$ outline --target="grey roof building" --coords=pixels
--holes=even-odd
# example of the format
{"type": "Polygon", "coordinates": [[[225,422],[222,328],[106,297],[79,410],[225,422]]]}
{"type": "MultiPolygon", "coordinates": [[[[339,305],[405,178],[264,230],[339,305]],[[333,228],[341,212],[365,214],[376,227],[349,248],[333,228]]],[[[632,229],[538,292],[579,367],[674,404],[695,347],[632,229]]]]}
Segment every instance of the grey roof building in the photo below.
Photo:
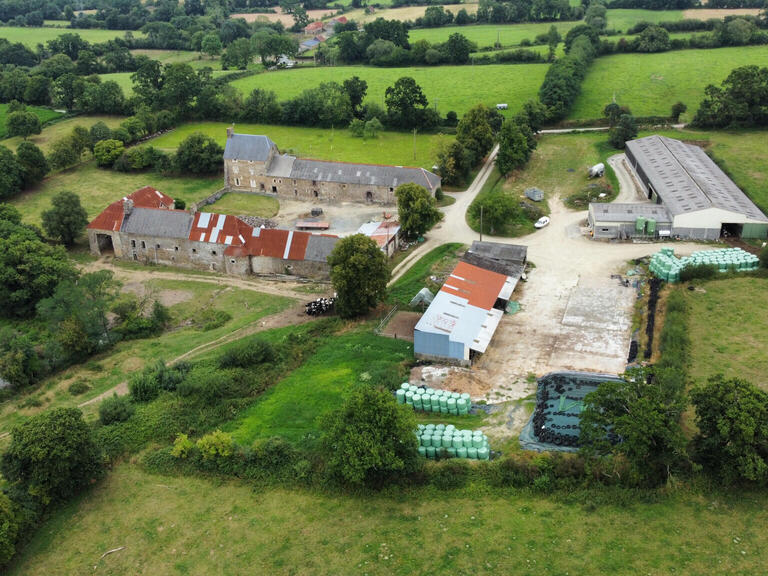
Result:
{"type": "Polygon", "coordinates": [[[194,215],[189,212],[183,211],[162,210],[135,207],[126,211],[122,227],[122,233],[132,234],[166,238],[188,238],[194,215]]]}
{"type": "MultiPolygon", "coordinates": [[[[768,218],[736,185],[699,146],[657,135],[626,142],[626,158],[647,197],[665,208],[671,221],[671,234],[683,238],[713,240],[725,235],[749,238],[765,238],[768,233],[768,218]]],[[[615,218],[620,215],[616,210],[605,215],[615,218]]],[[[590,207],[590,215],[600,215],[590,207]]],[[[599,219],[595,225],[601,225],[599,219]]]]}
{"type": "Polygon", "coordinates": [[[274,154],[277,150],[277,145],[266,136],[262,135],[239,134],[232,132],[230,127],[228,134],[223,157],[226,160],[239,160],[257,162],[265,162],[269,160],[270,154],[274,154]]]}

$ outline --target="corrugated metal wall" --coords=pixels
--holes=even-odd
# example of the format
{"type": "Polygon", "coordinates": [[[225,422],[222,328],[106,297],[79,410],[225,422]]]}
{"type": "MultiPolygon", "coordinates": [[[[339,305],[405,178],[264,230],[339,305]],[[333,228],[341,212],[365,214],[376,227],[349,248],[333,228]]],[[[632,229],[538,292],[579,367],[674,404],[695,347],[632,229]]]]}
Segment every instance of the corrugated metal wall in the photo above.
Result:
{"type": "Polygon", "coordinates": [[[753,239],[763,239],[768,238],[768,224],[754,223],[744,223],[742,231],[742,238],[753,239]]]}
{"type": "Polygon", "coordinates": [[[416,330],[414,332],[414,353],[417,355],[436,356],[461,360],[465,359],[464,348],[464,344],[456,342],[451,342],[448,335],[427,333],[416,330]]]}

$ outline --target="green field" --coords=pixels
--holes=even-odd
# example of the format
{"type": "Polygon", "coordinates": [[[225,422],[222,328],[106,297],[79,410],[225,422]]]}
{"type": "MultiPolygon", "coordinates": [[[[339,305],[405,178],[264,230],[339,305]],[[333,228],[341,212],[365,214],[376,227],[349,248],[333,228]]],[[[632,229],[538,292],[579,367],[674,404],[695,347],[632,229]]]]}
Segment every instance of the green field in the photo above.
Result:
{"type": "Polygon", "coordinates": [[[384,96],[386,88],[394,84],[397,79],[404,76],[412,76],[422,88],[429,101],[430,106],[435,106],[442,116],[453,109],[459,116],[480,102],[492,107],[501,102],[509,103],[509,113],[517,112],[525,101],[536,97],[547,69],[547,64],[522,64],[518,65],[456,66],[395,68],[351,67],[353,66],[311,68],[275,71],[240,79],[231,83],[245,95],[257,88],[275,91],[280,101],[294,97],[306,89],[328,81],[340,82],[355,75],[368,82],[368,100],[384,107],[384,96]]]}
{"type": "Polygon", "coordinates": [[[654,10],[632,9],[612,9],[607,11],[607,29],[625,32],[632,26],[640,22],[647,22],[654,23],[683,20],[683,12],[680,10],[654,10]]]}
{"type": "MultiPolygon", "coordinates": [[[[265,134],[275,142],[282,152],[289,152],[299,156],[319,159],[366,163],[419,166],[429,168],[434,165],[436,148],[440,140],[451,137],[432,134],[417,134],[415,140],[412,133],[382,131],[377,138],[365,140],[355,137],[346,129],[328,130],[330,129],[250,124],[243,123],[235,126],[236,132],[250,134],[265,134]]],[[[230,124],[213,122],[186,124],[150,142],[157,147],[167,149],[175,149],[181,141],[193,133],[199,131],[215,139],[223,146],[226,141],[226,129],[230,124]]]]}
{"type": "MultiPolygon", "coordinates": [[[[91,359],[87,363],[74,366],[44,381],[30,394],[17,397],[0,404],[0,434],[7,432],[16,424],[41,411],[61,406],[75,406],[112,388],[129,378],[131,374],[160,358],[168,361],[195,348],[231,334],[237,330],[254,323],[265,316],[279,312],[294,302],[290,299],[232,287],[216,282],[169,280],[153,280],[147,271],[147,284],[152,286],[161,298],[165,295],[175,304],[170,306],[172,329],[154,338],[119,342],[108,351],[91,359]],[[232,318],[220,327],[205,331],[192,325],[206,306],[229,313],[232,318]],[[81,396],[72,396],[68,391],[69,384],[80,379],[90,385],[90,390],[81,396]],[[24,404],[26,397],[35,397],[40,401],[38,406],[24,404]],[[95,364],[99,366],[98,371],[91,368],[95,364]]],[[[84,409],[89,417],[95,417],[98,404],[93,404],[84,409]]]]}
{"type": "Polygon", "coordinates": [[[221,70],[221,62],[219,58],[211,58],[194,51],[172,50],[148,49],[135,49],[130,52],[135,56],[143,55],[158,61],[165,65],[176,63],[187,63],[196,68],[210,67],[215,70],[221,70]]]}
{"type": "Polygon", "coordinates": [[[237,441],[243,444],[249,444],[258,438],[281,436],[294,441],[299,440],[309,433],[317,432],[317,417],[339,406],[348,392],[356,385],[368,385],[368,380],[375,380],[377,375],[397,369],[397,365],[412,358],[412,344],[402,340],[395,340],[373,334],[368,326],[339,335],[317,349],[315,354],[300,367],[271,388],[239,418],[227,427],[237,441]]]}
{"type": "MultiPolygon", "coordinates": [[[[0,27],[0,38],[6,38],[9,42],[14,43],[20,42],[33,49],[39,44],[57,38],[61,35],[66,33],[77,34],[82,38],[92,43],[100,43],[115,39],[124,37],[125,31],[115,30],[93,29],[76,29],[56,27],[41,27],[37,28],[21,27],[0,27]]],[[[130,31],[135,38],[142,38],[145,36],[142,32],[136,31],[130,31]]]]}
{"type": "Polygon", "coordinates": [[[498,40],[502,47],[517,46],[524,39],[529,39],[532,43],[537,35],[547,33],[553,23],[563,37],[572,28],[584,22],[578,21],[566,21],[564,22],[550,22],[515,24],[504,24],[496,25],[486,24],[413,29],[409,31],[409,39],[411,43],[421,40],[426,40],[432,44],[445,42],[452,34],[457,33],[461,34],[471,41],[476,43],[478,48],[494,47],[498,40]]]}
{"type": "MultiPolygon", "coordinates": [[[[133,84],[131,78],[133,72],[123,72],[119,73],[100,74],[101,81],[114,81],[121,87],[126,97],[133,95],[133,84]]],[[[208,65],[212,68],[219,68],[213,70],[212,76],[215,78],[227,75],[233,73],[230,71],[224,71],[220,69],[220,61],[202,61],[194,60],[194,62],[187,62],[197,69],[201,68],[208,65]]],[[[191,52],[187,54],[197,54],[191,52]]]]}
{"type": "Polygon", "coordinates": [[[279,209],[279,204],[278,200],[272,197],[252,194],[232,193],[224,194],[221,199],[204,209],[218,213],[237,215],[246,215],[270,218],[276,215],[279,209]]]}
{"type": "Polygon", "coordinates": [[[40,224],[42,212],[50,208],[52,196],[63,190],[72,191],[79,195],[82,204],[88,214],[89,219],[93,218],[111,203],[144,186],[152,186],[176,199],[184,199],[188,205],[208,196],[223,186],[223,177],[217,176],[204,178],[184,177],[166,177],[154,172],[140,173],[123,173],[112,170],[97,168],[94,160],[79,167],[56,174],[46,179],[41,185],[14,198],[10,202],[20,210],[26,223],[40,224]]]}
{"type": "Polygon", "coordinates": [[[768,61],[768,46],[751,46],[747,47],[732,47],[707,50],[690,50],[653,54],[617,54],[598,58],[591,64],[581,90],[568,119],[592,119],[602,117],[602,109],[614,99],[620,104],[629,106],[636,116],[659,115],[669,115],[672,104],[679,100],[688,106],[687,119],[692,118],[704,95],[704,89],[709,84],[719,84],[735,67],[768,61]]]}
{"type": "Polygon", "coordinates": [[[691,340],[691,360],[689,370],[693,383],[702,384],[710,377],[720,373],[729,378],[743,378],[768,391],[768,356],[765,345],[768,341],[768,280],[761,278],[735,278],[701,283],[702,291],[691,291],[680,289],[689,305],[689,328],[691,340]]]}
{"type": "MultiPolygon", "coordinates": [[[[97,122],[102,121],[111,128],[116,128],[126,118],[114,116],[78,116],[59,121],[44,127],[41,134],[31,136],[26,140],[40,147],[43,152],[48,153],[52,144],[70,133],[75,126],[82,126],[89,128],[97,122]]],[[[15,149],[23,140],[20,136],[3,140],[0,144],[10,148],[15,149]]]]}
{"type": "Polygon", "coordinates": [[[599,505],[599,490],[562,498],[512,490],[490,495],[436,492],[427,490],[362,497],[277,489],[257,489],[245,482],[209,480],[195,477],[156,476],[143,472],[135,463],[118,464],[92,491],[53,513],[8,571],[8,575],[150,574],[154,576],[232,574],[312,576],[355,574],[409,576],[417,574],[546,576],[585,575],[694,575],[713,574],[764,575],[768,540],[768,497],[764,492],[687,494],[674,492],[623,506],[599,505]],[[124,549],[100,559],[103,553],[123,545],[124,549]]]}
{"type": "MultiPolygon", "coordinates": [[[[33,106],[28,106],[27,110],[34,113],[40,120],[42,124],[61,117],[63,114],[55,111],[51,109],[33,106]]],[[[6,123],[8,111],[8,104],[0,104],[0,139],[5,138],[6,132],[6,123]]],[[[4,141],[0,144],[7,146],[15,147],[16,146],[9,141],[4,141]]],[[[24,139],[18,138],[19,142],[24,139]]],[[[29,137],[30,141],[33,137],[29,137]]]]}

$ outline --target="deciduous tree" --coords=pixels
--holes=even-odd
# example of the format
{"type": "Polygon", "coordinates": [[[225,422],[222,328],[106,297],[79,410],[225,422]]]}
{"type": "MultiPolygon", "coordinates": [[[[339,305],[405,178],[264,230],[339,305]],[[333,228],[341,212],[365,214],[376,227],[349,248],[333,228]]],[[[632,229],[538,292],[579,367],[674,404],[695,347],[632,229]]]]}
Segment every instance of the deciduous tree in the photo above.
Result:
{"type": "Polygon", "coordinates": [[[424,187],[414,183],[407,183],[399,186],[395,192],[397,199],[399,220],[403,234],[410,238],[416,238],[421,236],[434,226],[440,219],[441,215],[436,206],[436,201],[424,187]]]}
{"type": "Polygon", "coordinates": [[[61,191],[52,198],[52,208],[42,213],[43,227],[47,235],[51,238],[59,240],[66,246],[71,246],[74,242],[83,232],[88,222],[87,213],[81,205],[79,196],[69,191],[61,191]]]}
{"type": "Polygon", "coordinates": [[[336,310],[341,317],[348,318],[365,314],[383,300],[386,295],[386,288],[390,275],[385,255],[371,238],[361,234],[357,234],[340,239],[327,259],[331,268],[330,277],[337,295],[336,310]]]}

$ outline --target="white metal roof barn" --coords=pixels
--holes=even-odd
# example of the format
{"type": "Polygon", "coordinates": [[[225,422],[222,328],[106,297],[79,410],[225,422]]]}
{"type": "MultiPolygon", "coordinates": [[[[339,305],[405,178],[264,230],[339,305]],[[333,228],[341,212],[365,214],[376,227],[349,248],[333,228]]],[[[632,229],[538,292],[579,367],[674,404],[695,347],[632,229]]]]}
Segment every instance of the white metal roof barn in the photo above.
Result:
{"type": "MultiPolygon", "coordinates": [[[[716,240],[723,236],[733,236],[747,238],[768,238],[768,218],[738,187],[699,146],[657,135],[626,142],[626,158],[646,196],[665,208],[671,222],[671,235],[687,239],[716,240]]],[[[645,226],[641,231],[639,225],[637,231],[647,234],[656,232],[657,227],[650,231],[645,226]]],[[[592,226],[599,227],[602,221],[595,221],[592,226]]],[[[598,216],[591,210],[593,216],[598,216]]]]}

